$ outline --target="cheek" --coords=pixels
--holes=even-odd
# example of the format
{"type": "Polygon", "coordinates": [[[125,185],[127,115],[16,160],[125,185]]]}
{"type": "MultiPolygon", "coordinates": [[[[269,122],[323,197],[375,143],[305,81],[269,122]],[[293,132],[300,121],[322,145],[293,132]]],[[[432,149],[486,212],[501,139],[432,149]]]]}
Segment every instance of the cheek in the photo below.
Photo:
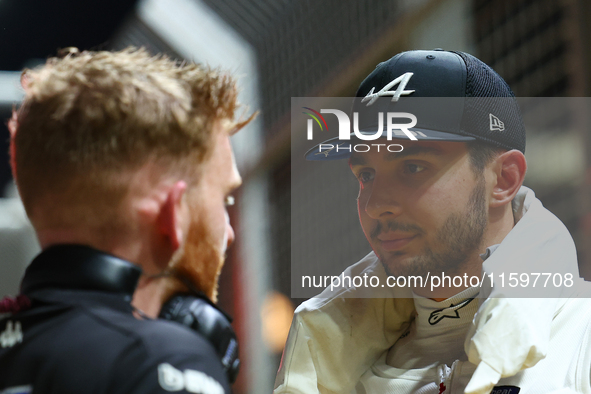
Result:
{"type": "Polygon", "coordinates": [[[210,211],[211,215],[210,219],[212,235],[215,239],[216,244],[218,245],[219,249],[223,253],[225,253],[227,246],[229,234],[228,230],[229,216],[226,209],[225,204],[222,203],[210,211]]]}
{"type": "Polygon", "coordinates": [[[471,193],[470,185],[460,179],[460,180],[447,181],[443,180],[434,184],[422,193],[409,205],[408,216],[415,219],[426,230],[440,227],[448,218],[452,214],[460,212],[464,212],[465,208],[469,201],[469,197],[471,193]]]}
{"type": "Polygon", "coordinates": [[[432,198],[439,207],[448,207],[447,210],[456,211],[463,208],[468,203],[470,195],[475,185],[474,181],[465,177],[458,177],[448,181],[442,181],[435,185],[429,193],[432,194],[432,198]]]}
{"type": "Polygon", "coordinates": [[[228,236],[226,230],[228,219],[227,212],[223,203],[217,203],[213,204],[212,201],[201,201],[201,205],[197,204],[198,208],[193,213],[193,220],[199,221],[207,233],[208,237],[214,245],[218,247],[218,250],[225,250],[226,241],[228,236]]]}

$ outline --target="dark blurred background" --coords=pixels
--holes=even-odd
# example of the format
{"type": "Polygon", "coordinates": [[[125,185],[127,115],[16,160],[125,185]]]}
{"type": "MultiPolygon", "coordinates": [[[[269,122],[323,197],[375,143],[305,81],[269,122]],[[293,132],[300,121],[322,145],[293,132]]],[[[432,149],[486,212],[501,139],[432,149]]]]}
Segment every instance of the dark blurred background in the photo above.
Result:
{"type": "MultiPolygon", "coordinates": [[[[234,388],[237,394],[270,392],[294,307],[303,300],[291,298],[291,238],[307,236],[292,232],[291,215],[302,199],[315,199],[323,196],[302,196],[291,190],[290,141],[290,97],[326,97],[353,96],[360,81],[380,62],[403,50],[441,48],[471,52],[499,72],[520,97],[580,97],[584,104],[590,92],[591,3],[585,0],[299,0],[85,0],[0,0],[0,148],[0,202],[0,295],[17,293],[19,278],[30,257],[37,252],[34,237],[15,196],[8,164],[8,132],[3,123],[23,95],[18,87],[19,71],[26,67],[35,67],[61,48],[73,46],[83,49],[120,49],[130,45],[147,47],[151,52],[221,66],[240,76],[243,102],[262,112],[257,121],[233,138],[237,157],[245,182],[231,215],[239,239],[230,252],[220,283],[221,305],[235,317],[244,368],[234,388]]],[[[526,180],[547,207],[562,219],[576,240],[584,275],[589,278],[591,222],[590,135],[585,111],[572,113],[567,105],[543,128],[528,131],[528,161],[530,168],[526,180]]],[[[347,266],[370,250],[363,239],[349,245],[347,266]]],[[[336,234],[326,234],[325,249],[338,248],[345,241],[336,234]]],[[[356,215],[353,209],[340,225],[352,226],[356,215]]]]}

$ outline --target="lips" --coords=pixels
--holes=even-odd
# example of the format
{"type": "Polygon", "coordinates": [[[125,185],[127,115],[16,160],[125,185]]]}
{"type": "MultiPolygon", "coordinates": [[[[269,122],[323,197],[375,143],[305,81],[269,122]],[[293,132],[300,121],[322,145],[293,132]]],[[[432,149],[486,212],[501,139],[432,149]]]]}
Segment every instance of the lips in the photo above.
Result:
{"type": "Polygon", "coordinates": [[[394,251],[399,250],[403,248],[414,239],[419,235],[411,235],[389,234],[384,234],[377,237],[379,241],[382,248],[387,251],[394,251]]]}

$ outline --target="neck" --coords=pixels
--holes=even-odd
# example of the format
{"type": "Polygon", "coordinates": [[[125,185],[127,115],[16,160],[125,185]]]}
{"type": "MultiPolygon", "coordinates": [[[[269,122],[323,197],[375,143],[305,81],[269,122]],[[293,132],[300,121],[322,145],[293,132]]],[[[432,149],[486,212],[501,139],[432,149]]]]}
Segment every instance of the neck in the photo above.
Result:
{"type": "Polygon", "coordinates": [[[78,244],[92,247],[140,266],[144,273],[140,278],[133,298],[132,305],[141,310],[149,317],[156,318],[159,314],[167,287],[165,278],[156,277],[166,266],[171,256],[159,253],[150,247],[150,242],[143,240],[148,238],[144,238],[137,234],[117,234],[98,236],[96,234],[105,234],[105,232],[95,232],[85,229],[52,228],[44,230],[37,230],[37,234],[42,250],[50,246],[60,244],[78,244]],[[165,261],[164,265],[158,261],[165,261]]]}
{"type": "Polygon", "coordinates": [[[119,234],[116,236],[107,235],[97,236],[97,232],[82,228],[52,228],[50,229],[37,229],[37,235],[40,245],[43,250],[51,246],[59,244],[77,244],[89,246],[108,253],[138,265],[142,255],[140,242],[134,242],[133,237],[129,237],[119,234]]]}
{"type": "Polygon", "coordinates": [[[156,278],[143,275],[140,279],[132,300],[132,305],[143,312],[149,317],[153,318],[157,318],[160,312],[167,290],[167,279],[164,277],[158,277],[156,278]]]}
{"type": "Polygon", "coordinates": [[[484,253],[489,246],[500,244],[513,228],[515,225],[515,221],[512,209],[512,204],[508,204],[508,205],[490,210],[488,224],[481,245],[481,253],[484,253]]]}

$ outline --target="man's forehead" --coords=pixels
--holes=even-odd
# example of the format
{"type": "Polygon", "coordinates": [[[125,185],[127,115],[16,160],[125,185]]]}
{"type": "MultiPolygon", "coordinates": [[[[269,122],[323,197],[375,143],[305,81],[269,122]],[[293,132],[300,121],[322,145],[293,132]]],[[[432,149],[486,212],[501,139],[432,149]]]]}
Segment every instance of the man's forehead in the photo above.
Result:
{"type": "Polygon", "coordinates": [[[383,146],[372,146],[368,152],[356,152],[352,153],[349,159],[349,165],[352,166],[365,164],[371,160],[378,159],[386,161],[392,161],[411,156],[442,156],[453,150],[465,148],[465,142],[435,141],[409,141],[398,144],[403,148],[398,152],[390,152],[383,146]]]}

